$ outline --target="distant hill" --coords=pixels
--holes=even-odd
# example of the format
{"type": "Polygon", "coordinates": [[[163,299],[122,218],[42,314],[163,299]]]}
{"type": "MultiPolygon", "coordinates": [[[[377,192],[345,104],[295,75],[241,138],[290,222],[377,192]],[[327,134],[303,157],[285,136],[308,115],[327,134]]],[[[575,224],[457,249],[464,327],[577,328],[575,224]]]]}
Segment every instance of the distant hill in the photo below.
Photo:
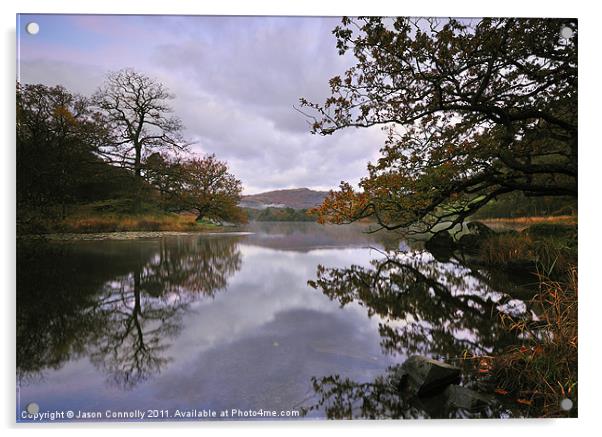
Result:
{"type": "Polygon", "coordinates": [[[239,206],[247,208],[260,209],[264,209],[268,207],[303,209],[311,208],[322,203],[328,192],[324,191],[317,191],[306,188],[299,188],[297,189],[287,189],[272,191],[251,195],[243,196],[239,206]]]}

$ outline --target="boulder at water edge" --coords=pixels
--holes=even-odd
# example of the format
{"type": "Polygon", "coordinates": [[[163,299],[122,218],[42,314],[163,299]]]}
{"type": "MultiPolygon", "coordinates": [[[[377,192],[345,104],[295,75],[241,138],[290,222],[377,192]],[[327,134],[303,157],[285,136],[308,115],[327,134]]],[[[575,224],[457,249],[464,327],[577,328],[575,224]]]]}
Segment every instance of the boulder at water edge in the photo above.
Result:
{"type": "Polygon", "coordinates": [[[410,393],[420,395],[429,394],[444,390],[448,385],[460,382],[461,373],[459,368],[440,361],[438,361],[421,356],[415,355],[407,359],[402,365],[401,370],[404,374],[404,390],[410,393]]]}

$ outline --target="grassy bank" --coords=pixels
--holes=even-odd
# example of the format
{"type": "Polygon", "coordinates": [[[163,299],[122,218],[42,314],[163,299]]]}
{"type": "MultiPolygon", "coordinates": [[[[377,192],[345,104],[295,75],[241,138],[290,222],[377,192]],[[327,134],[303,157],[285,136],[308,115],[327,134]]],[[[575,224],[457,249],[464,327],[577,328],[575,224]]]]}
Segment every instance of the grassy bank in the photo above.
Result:
{"type": "Polygon", "coordinates": [[[535,273],[555,278],[560,278],[566,275],[577,262],[577,225],[540,222],[532,225],[520,232],[512,231],[499,232],[483,241],[479,248],[478,257],[487,264],[497,266],[524,266],[530,268],[535,273]]]}
{"type": "Polygon", "coordinates": [[[577,225],[577,215],[561,215],[559,216],[537,216],[527,217],[505,218],[496,218],[480,219],[479,221],[494,229],[506,229],[523,230],[533,225],[540,224],[577,225]]]}
{"type": "Polygon", "coordinates": [[[539,320],[530,323],[514,320],[509,317],[503,318],[507,329],[517,332],[523,339],[522,343],[495,357],[493,363],[493,371],[503,390],[507,391],[529,409],[530,416],[549,417],[577,416],[578,323],[577,306],[578,288],[577,267],[570,269],[563,281],[555,281],[545,277],[540,277],[539,292],[532,303],[537,310],[539,320]],[[563,399],[570,399],[573,407],[567,411],[562,408],[563,399]]]}
{"type": "Polygon", "coordinates": [[[489,265],[506,266],[529,262],[533,267],[533,273],[538,285],[538,292],[531,302],[531,307],[537,316],[536,320],[516,319],[501,313],[503,324],[508,330],[517,334],[518,343],[493,356],[485,357],[474,357],[480,369],[486,368],[496,381],[498,394],[513,399],[525,409],[530,417],[575,417],[577,413],[577,365],[578,325],[577,304],[578,296],[577,263],[577,229],[575,225],[549,220],[523,220],[532,225],[521,232],[504,232],[489,237],[481,244],[479,257],[489,265]],[[567,411],[560,406],[563,399],[570,399],[574,407],[567,411]]]}
{"type": "Polygon", "coordinates": [[[200,232],[219,229],[220,226],[210,223],[196,223],[194,215],[165,214],[161,215],[143,214],[145,215],[107,215],[92,217],[69,217],[55,225],[55,232],[81,233],[96,232],[114,232],[137,231],[177,231],[181,232],[190,231],[200,232]]]}
{"type": "Polygon", "coordinates": [[[197,222],[195,214],[187,213],[178,214],[161,211],[152,205],[142,203],[134,206],[128,203],[113,202],[99,202],[91,204],[72,206],[64,219],[56,211],[46,215],[30,213],[18,226],[18,235],[35,234],[76,233],[93,233],[143,231],[201,232],[218,231],[223,227],[207,221],[197,222]]]}

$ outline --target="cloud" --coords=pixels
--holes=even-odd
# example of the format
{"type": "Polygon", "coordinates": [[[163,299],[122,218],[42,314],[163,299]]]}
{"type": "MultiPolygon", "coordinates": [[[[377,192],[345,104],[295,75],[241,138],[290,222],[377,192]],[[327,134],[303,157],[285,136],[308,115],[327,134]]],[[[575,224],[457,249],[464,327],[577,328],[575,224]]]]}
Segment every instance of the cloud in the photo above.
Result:
{"type": "Polygon", "coordinates": [[[348,56],[338,56],[332,31],[339,21],[335,18],[271,17],[200,17],[68,16],[42,16],[40,38],[28,38],[22,42],[20,53],[20,79],[27,83],[61,84],[76,92],[89,95],[97,88],[106,72],[117,68],[134,67],[164,82],[176,96],[171,106],[186,126],[186,136],[195,142],[192,150],[197,153],[213,153],[229,162],[232,170],[243,182],[247,193],[281,188],[306,187],[321,189],[333,188],[342,180],[358,181],[365,171],[367,161],[375,159],[385,137],[379,129],[347,130],[326,137],[310,135],[307,120],[293,107],[301,96],[314,101],[323,101],[329,93],[328,79],[345,71],[354,61],[348,56]]]}

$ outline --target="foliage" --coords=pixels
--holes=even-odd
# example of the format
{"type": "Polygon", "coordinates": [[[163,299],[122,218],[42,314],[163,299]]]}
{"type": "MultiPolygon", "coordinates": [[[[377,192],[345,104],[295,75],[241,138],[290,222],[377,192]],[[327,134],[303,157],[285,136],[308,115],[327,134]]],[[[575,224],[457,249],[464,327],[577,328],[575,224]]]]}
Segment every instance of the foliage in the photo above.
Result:
{"type": "Polygon", "coordinates": [[[316,221],[315,215],[309,214],[307,209],[281,208],[274,207],[268,207],[263,209],[259,209],[246,208],[245,210],[250,220],[259,221],[270,222],[274,221],[279,222],[311,222],[316,221]]]}
{"type": "Polygon", "coordinates": [[[512,232],[504,232],[498,233],[484,240],[479,249],[479,258],[487,264],[507,267],[518,266],[528,267],[532,271],[537,271],[548,276],[556,277],[564,275],[570,267],[577,262],[577,226],[550,224],[535,224],[520,233],[512,232]]]}
{"type": "Polygon", "coordinates": [[[368,165],[368,175],[360,183],[360,191],[355,191],[348,183],[342,183],[339,191],[332,192],[318,210],[322,221],[344,223],[371,216],[385,229],[398,229],[417,224],[416,231],[429,231],[441,224],[450,229],[500,195],[519,190],[529,196],[577,196],[577,37],[575,21],[558,19],[506,19],[454,20],[368,17],[355,20],[346,18],[334,30],[340,55],[351,51],[358,62],[343,75],[330,79],[331,95],[322,105],[300,99],[313,121],[313,132],[325,135],[350,127],[381,126],[389,133],[379,161],[368,165]],[[560,39],[560,26],[568,26],[576,32],[572,38],[560,39]]]}
{"type": "Polygon", "coordinates": [[[540,417],[577,417],[578,327],[577,301],[578,285],[577,268],[570,268],[563,281],[555,281],[543,276],[539,277],[540,291],[532,302],[538,309],[539,320],[532,323],[517,321],[506,315],[503,320],[509,330],[519,333],[523,339],[520,345],[510,348],[504,353],[492,359],[492,370],[500,384],[502,390],[517,397],[523,405],[528,407],[530,415],[540,417]],[[561,401],[568,398],[573,402],[573,408],[569,411],[562,411],[561,401]]]}
{"type": "Polygon", "coordinates": [[[549,216],[559,216],[576,214],[577,210],[577,203],[576,198],[560,196],[556,197],[552,196],[530,197],[525,196],[523,192],[511,192],[493,199],[473,215],[474,218],[505,218],[526,217],[549,216]]]}
{"type": "Polygon", "coordinates": [[[105,115],[112,137],[108,145],[102,147],[102,154],[112,161],[133,170],[137,178],[141,177],[143,169],[142,164],[145,155],[157,151],[169,150],[173,152],[185,151],[188,145],[183,141],[181,133],[183,127],[179,118],[167,115],[172,111],[165,101],[173,98],[164,85],[143,74],[130,69],[109,73],[105,82],[92,97],[95,106],[101,110],[105,115]]]}
{"type": "Polygon", "coordinates": [[[180,217],[170,212],[198,211],[199,217],[240,222],[246,217],[237,206],[242,186],[228,171],[226,163],[217,160],[213,155],[200,159],[192,158],[183,160],[177,152],[187,150],[180,136],[181,124],[176,118],[165,116],[170,110],[163,101],[172,97],[162,85],[139,73],[128,69],[110,75],[105,85],[90,99],[71,93],[61,86],[25,85],[17,84],[17,230],[19,234],[54,232],[85,232],[107,230],[200,230],[188,217],[180,217]]]}
{"type": "MultiPolygon", "coordinates": [[[[16,96],[17,102],[17,203],[20,207],[19,213],[24,212],[23,207],[35,210],[35,215],[48,210],[52,205],[69,203],[84,198],[87,192],[96,190],[107,181],[101,161],[93,153],[107,136],[102,117],[91,110],[87,99],[83,97],[69,92],[61,86],[49,87],[42,85],[17,85],[16,96]]],[[[106,190],[99,190],[102,196],[106,190]]],[[[19,219],[23,219],[23,214],[19,214],[19,219]]],[[[66,214],[63,208],[62,215],[66,214]]]]}
{"type": "Polygon", "coordinates": [[[167,199],[168,204],[175,204],[179,210],[194,210],[197,214],[197,220],[208,219],[222,221],[244,222],[247,218],[237,204],[241,201],[242,183],[230,172],[227,162],[218,160],[214,154],[208,154],[201,158],[192,158],[181,161],[179,160],[171,161],[155,153],[147,163],[150,170],[149,174],[151,182],[155,184],[167,199]]]}

